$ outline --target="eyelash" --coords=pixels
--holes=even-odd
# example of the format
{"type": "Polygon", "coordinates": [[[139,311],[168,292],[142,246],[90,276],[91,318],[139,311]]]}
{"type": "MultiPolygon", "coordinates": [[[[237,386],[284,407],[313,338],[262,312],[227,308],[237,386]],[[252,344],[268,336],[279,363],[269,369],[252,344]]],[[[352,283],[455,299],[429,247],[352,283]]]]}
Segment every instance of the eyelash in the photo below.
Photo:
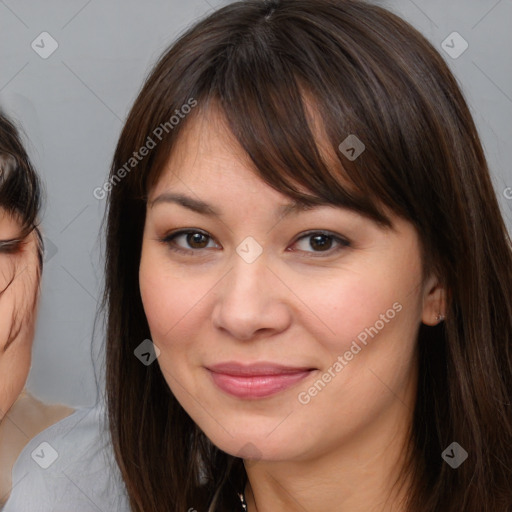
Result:
{"type": "MultiPolygon", "coordinates": [[[[174,240],[180,236],[190,234],[201,234],[212,240],[214,239],[207,233],[201,230],[193,229],[195,230],[188,229],[190,230],[181,230],[171,233],[160,239],[160,241],[168,246],[168,248],[174,252],[189,255],[206,249],[207,248],[195,249],[184,249],[175,245],[174,240]]],[[[346,248],[351,246],[351,243],[345,239],[329,232],[321,231],[310,231],[301,235],[294,243],[294,244],[305,238],[312,237],[315,235],[320,235],[331,239],[335,241],[340,245],[337,248],[324,251],[301,251],[311,254],[326,255],[330,256],[346,248]]],[[[312,256],[316,258],[320,256],[312,256]]]]}

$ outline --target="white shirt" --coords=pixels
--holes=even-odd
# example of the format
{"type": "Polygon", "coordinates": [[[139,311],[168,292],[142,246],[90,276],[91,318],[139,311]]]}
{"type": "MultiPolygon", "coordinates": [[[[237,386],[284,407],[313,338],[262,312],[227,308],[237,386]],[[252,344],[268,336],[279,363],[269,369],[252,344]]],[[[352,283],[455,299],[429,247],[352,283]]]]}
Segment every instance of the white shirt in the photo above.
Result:
{"type": "Polygon", "coordinates": [[[23,449],[12,470],[12,492],[1,512],[130,512],[129,503],[119,469],[115,463],[104,419],[104,410],[101,406],[90,408],[78,408],[74,413],[35,436],[23,449]]]}

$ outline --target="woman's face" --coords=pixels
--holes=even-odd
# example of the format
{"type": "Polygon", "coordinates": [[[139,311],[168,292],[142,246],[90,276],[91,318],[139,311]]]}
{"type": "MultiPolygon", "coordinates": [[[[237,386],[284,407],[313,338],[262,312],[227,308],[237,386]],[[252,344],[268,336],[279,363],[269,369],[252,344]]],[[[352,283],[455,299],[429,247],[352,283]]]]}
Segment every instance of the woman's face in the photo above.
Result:
{"type": "Polygon", "coordinates": [[[440,305],[440,292],[433,277],[422,283],[419,241],[413,226],[393,216],[397,232],[385,231],[372,221],[346,209],[325,206],[278,215],[290,199],[268,186],[253,173],[248,159],[219,118],[195,119],[188,124],[167,166],[149,196],[139,275],[141,295],[153,341],[160,351],[158,362],[171,391],[194,421],[219,448],[235,456],[268,460],[296,460],[310,458],[367,439],[382,443],[407,426],[412,413],[416,378],[415,347],[419,323],[435,324],[440,305]],[[186,196],[186,206],[177,202],[175,196],[186,196]],[[216,213],[208,213],[201,203],[208,203],[216,213]],[[192,233],[173,235],[184,230],[192,233]]]}
{"type": "Polygon", "coordinates": [[[36,298],[39,278],[39,266],[37,254],[37,240],[34,230],[22,243],[9,243],[9,241],[17,240],[20,234],[21,226],[17,219],[7,213],[4,209],[0,208],[0,419],[4,416],[21,392],[24,386],[30,367],[31,349],[34,333],[35,319],[34,302],[36,298]]]}

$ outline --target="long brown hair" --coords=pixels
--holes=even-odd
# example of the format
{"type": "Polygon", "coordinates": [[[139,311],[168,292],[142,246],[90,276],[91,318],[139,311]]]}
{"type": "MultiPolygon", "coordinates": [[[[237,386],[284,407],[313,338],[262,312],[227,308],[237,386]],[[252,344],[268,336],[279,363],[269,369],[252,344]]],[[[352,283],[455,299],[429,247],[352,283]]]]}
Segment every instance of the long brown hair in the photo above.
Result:
{"type": "Polygon", "coordinates": [[[173,397],[157,363],[145,367],[132,352],[150,333],[139,293],[138,273],[148,190],[158,177],[183,127],[214,102],[225,116],[234,135],[250,157],[258,177],[285,195],[307,205],[318,201],[351,208],[389,227],[383,206],[413,224],[421,240],[424,274],[434,271],[447,290],[446,321],[435,327],[419,325],[419,383],[406,472],[413,476],[406,509],[415,512],[504,512],[512,509],[512,404],[512,260],[510,239],[502,217],[474,122],[456,81],[441,56],[421,34],[397,16],[380,7],[356,0],[250,0],[225,6],[192,26],[164,53],[145,82],[127,118],[114,155],[108,186],[106,285],[104,303],[107,314],[107,399],[113,444],[134,511],[236,510],[236,490],[246,477],[242,461],[215,448],[173,397]],[[304,98],[311,100],[340,163],[324,162],[314,136],[304,98]],[[468,452],[469,458],[455,471],[440,456],[454,440],[468,452]],[[364,143],[366,150],[353,161],[337,148],[352,133],[364,143]],[[215,507],[211,503],[216,490],[219,498],[215,507]]]}

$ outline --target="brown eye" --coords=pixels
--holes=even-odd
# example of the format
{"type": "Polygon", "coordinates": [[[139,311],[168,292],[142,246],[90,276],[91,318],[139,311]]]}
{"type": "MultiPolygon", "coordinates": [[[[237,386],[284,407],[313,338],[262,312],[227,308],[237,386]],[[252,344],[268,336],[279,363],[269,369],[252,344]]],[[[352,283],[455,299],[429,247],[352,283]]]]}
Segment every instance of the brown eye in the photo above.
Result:
{"type": "Polygon", "coordinates": [[[321,234],[323,235],[316,235],[310,238],[310,245],[312,248],[316,248],[320,250],[320,251],[324,251],[328,250],[332,247],[333,239],[334,238],[321,234]]]}
{"type": "Polygon", "coordinates": [[[320,232],[316,231],[317,232],[310,232],[300,237],[295,244],[297,244],[303,240],[308,242],[303,244],[301,251],[315,254],[316,253],[328,253],[329,255],[342,249],[350,246],[350,242],[342,237],[329,233],[320,232]],[[338,246],[333,248],[333,244],[338,246]],[[313,251],[309,251],[308,249],[313,249],[313,251]]]}
{"type": "Polygon", "coordinates": [[[213,239],[209,235],[201,231],[195,230],[182,230],[175,233],[172,233],[164,238],[162,242],[167,244],[171,250],[178,252],[189,253],[198,252],[199,250],[208,248],[208,241],[213,239]],[[176,241],[181,238],[185,241],[185,247],[182,245],[178,245],[176,241]]]}
{"type": "Polygon", "coordinates": [[[200,249],[205,247],[204,242],[205,244],[205,240],[207,246],[207,235],[205,235],[201,233],[190,233],[186,234],[186,240],[187,242],[191,247],[200,249]]]}

